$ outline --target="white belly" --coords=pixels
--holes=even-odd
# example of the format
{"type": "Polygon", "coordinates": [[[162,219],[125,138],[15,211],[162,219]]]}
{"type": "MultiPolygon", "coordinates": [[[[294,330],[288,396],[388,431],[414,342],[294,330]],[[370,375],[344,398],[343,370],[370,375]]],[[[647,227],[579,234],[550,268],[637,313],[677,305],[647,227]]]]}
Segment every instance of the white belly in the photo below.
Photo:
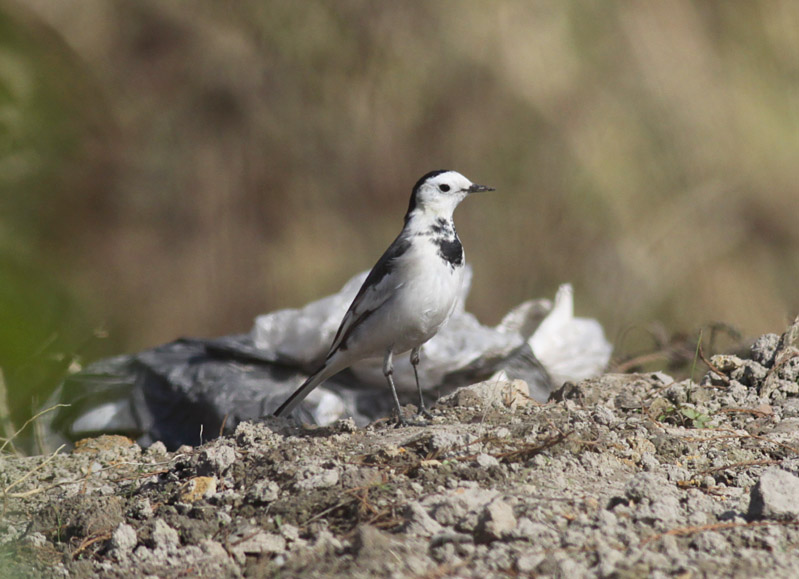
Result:
{"type": "Polygon", "coordinates": [[[395,353],[400,353],[422,344],[434,336],[450,317],[457,300],[463,276],[463,268],[460,267],[454,270],[445,264],[432,275],[419,276],[398,292],[398,303],[402,305],[396,310],[412,313],[394,321],[397,327],[404,330],[397,333],[402,337],[396,341],[393,349],[395,353]]]}
{"type": "MultiPolygon", "coordinates": [[[[418,256],[409,256],[401,265],[404,269],[400,277],[405,282],[395,287],[391,300],[370,316],[359,333],[359,349],[363,352],[369,351],[369,355],[382,357],[389,348],[396,354],[400,354],[420,345],[432,338],[447,321],[453,310],[460,292],[463,276],[463,267],[454,268],[437,256],[426,255],[422,260],[418,256]]],[[[432,251],[432,246],[422,246],[417,252],[432,251]]]]}

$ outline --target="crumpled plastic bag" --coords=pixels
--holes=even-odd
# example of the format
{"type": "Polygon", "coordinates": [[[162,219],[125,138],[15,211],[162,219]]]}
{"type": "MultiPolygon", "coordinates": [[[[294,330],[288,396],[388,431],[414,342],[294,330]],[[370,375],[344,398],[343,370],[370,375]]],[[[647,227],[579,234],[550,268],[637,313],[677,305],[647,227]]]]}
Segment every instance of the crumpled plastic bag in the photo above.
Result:
{"type": "MultiPolygon", "coordinates": [[[[574,381],[597,375],[607,365],[613,348],[605,338],[601,325],[596,320],[573,317],[573,289],[568,283],[561,286],[553,303],[548,300],[533,300],[525,302],[508,313],[498,326],[490,327],[480,324],[476,317],[465,311],[464,303],[470,289],[472,274],[471,268],[467,266],[460,294],[450,320],[422,349],[422,361],[419,367],[422,388],[431,389],[446,381],[447,376],[469,366],[507,357],[526,343],[548,374],[547,384],[529,384],[544,402],[550,391],[569,381],[574,381]]],[[[349,280],[338,293],[311,303],[300,309],[285,309],[257,317],[251,333],[255,344],[267,357],[304,368],[310,373],[323,361],[343,317],[368,273],[362,272],[349,280]]],[[[382,370],[382,357],[358,362],[351,370],[360,380],[367,384],[386,385],[382,370]]],[[[394,378],[398,391],[415,392],[413,369],[407,356],[395,356],[394,378]]]]}
{"type": "MultiPolygon", "coordinates": [[[[297,309],[284,309],[257,317],[251,334],[209,339],[182,339],[134,354],[99,361],[66,378],[44,407],[59,403],[71,405],[43,415],[44,445],[50,448],[88,436],[109,433],[124,433],[145,446],[159,439],[172,449],[184,444],[194,445],[224,433],[233,432],[240,421],[261,419],[274,411],[324,358],[345,313],[368,272],[360,273],[347,282],[341,291],[297,309]]],[[[467,267],[463,287],[453,315],[439,333],[423,346],[420,368],[421,385],[433,398],[452,392],[455,388],[494,377],[526,380],[533,398],[543,403],[564,381],[575,381],[601,373],[613,351],[596,319],[574,318],[572,286],[562,285],[554,300],[530,300],[515,307],[494,327],[484,326],[463,307],[470,287],[471,269],[467,267]]],[[[322,425],[350,415],[359,426],[389,414],[392,406],[380,359],[365,360],[331,378],[312,393],[293,413],[297,419],[322,425]]],[[[415,402],[415,378],[407,355],[395,357],[395,380],[402,403],[415,402]]]]}

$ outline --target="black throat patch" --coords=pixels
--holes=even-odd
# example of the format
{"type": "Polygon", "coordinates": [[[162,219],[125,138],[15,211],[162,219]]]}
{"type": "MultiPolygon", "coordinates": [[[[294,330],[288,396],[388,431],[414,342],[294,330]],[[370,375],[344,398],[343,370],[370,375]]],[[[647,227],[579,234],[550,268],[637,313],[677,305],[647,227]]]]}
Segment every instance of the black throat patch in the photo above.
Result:
{"type": "Polygon", "coordinates": [[[431,227],[431,231],[435,234],[440,236],[449,237],[457,237],[455,234],[454,228],[451,222],[443,218],[439,217],[436,221],[431,227]]]}
{"type": "Polygon", "coordinates": [[[452,238],[446,238],[442,237],[434,238],[433,241],[439,246],[438,255],[453,268],[458,267],[463,265],[464,257],[463,247],[457,235],[452,238]]]}

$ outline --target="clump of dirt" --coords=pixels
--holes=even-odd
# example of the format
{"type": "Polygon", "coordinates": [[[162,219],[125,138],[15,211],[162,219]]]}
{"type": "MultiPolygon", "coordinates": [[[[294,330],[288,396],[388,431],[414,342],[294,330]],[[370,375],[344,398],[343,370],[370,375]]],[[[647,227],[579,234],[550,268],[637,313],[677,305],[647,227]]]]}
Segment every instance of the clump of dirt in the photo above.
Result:
{"type": "Polygon", "coordinates": [[[0,468],[4,515],[0,524],[0,567],[18,577],[339,576],[484,576],[533,575],[618,577],[679,575],[792,577],[799,566],[799,361],[794,328],[782,336],[767,334],[753,344],[750,357],[716,356],[708,361],[712,368],[700,382],[675,381],[665,374],[610,374],[561,388],[547,405],[494,396],[501,388],[474,387],[440,402],[430,425],[394,429],[383,423],[359,430],[348,419],[329,427],[307,429],[276,419],[239,425],[234,435],[170,453],[159,442],[144,450],[125,438],[107,436],[82,443],[73,452],[45,457],[3,458],[0,468]]]}

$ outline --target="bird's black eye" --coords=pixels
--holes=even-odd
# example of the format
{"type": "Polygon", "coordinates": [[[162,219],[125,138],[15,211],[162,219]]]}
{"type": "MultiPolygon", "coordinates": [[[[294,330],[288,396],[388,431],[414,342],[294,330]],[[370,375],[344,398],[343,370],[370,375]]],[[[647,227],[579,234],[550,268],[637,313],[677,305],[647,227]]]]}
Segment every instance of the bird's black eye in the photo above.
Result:
{"type": "Polygon", "coordinates": [[[441,184],[439,187],[439,188],[442,192],[446,192],[450,191],[450,186],[446,184],[441,184]]]}

